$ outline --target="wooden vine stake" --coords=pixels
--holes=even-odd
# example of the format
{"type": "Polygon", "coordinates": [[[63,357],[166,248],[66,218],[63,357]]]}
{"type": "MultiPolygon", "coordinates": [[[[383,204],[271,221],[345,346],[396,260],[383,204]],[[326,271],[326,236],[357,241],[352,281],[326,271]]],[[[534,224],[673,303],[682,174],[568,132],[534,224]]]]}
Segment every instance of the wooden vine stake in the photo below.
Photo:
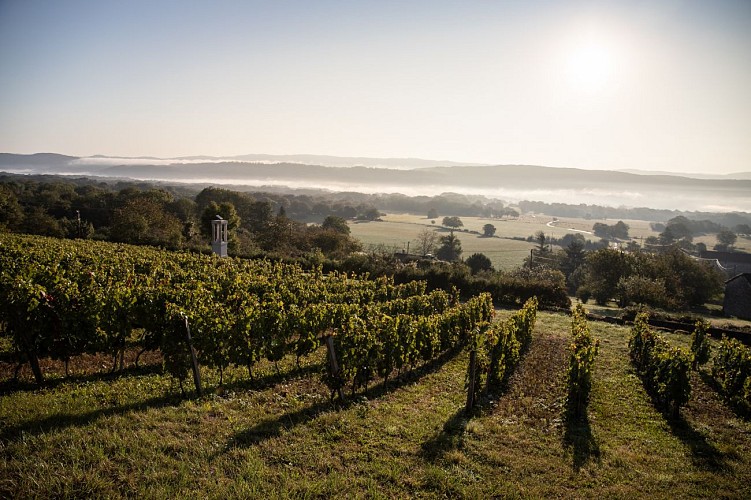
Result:
{"type": "Polygon", "coordinates": [[[192,367],[194,382],[198,396],[201,397],[202,395],[202,387],[201,383],[199,367],[195,349],[194,349],[191,336],[189,324],[187,316],[183,316],[184,320],[186,335],[187,342],[189,350],[191,355],[192,367]]]}
{"type": "MultiPolygon", "coordinates": [[[[326,342],[328,354],[330,365],[330,371],[332,378],[338,377],[339,372],[339,368],[334,347],[333,336],[329,334],[326,338],[326,342]]],[[[344,399],[341,387],[337,387],[337,392],[340,400],[344,399]]]]}
{"type": "Polygon", "coordinates": [[[465,408],[465,412],[469,413],[472,409],[474,405],[475,387],[476,380],[477,357],[477,353],[475,349],[470,351],[469,366],[469,378],[467,400],[465,408]]]}

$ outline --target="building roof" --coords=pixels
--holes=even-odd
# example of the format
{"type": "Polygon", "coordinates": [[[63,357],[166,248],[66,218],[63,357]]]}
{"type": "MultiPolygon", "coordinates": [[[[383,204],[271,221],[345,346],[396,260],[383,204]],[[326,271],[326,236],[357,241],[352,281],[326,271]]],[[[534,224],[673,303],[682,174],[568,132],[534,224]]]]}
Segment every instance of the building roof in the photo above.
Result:
{"type": "Polygon", "coordinates": [[[741,273],[731,278],[725,282],[726,284],[740,278],[745,279],[751,286],[751,273],[741,273]]]}
{"type": "Polygon", "coordinates": [[[751,254],[747,253],[735,252],[705,251],[704,251],[700,253],[700,257],[706,259],[716,259],[725,263],[751,263],[751,254]]]}

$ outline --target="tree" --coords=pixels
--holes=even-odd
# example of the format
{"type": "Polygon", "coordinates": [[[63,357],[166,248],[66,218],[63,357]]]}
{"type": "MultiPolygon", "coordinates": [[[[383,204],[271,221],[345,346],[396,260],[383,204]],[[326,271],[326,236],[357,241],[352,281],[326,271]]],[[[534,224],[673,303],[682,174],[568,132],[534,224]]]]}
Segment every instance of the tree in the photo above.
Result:
{"type": "Polygon", "coordinates": [[[416,240],[416,250],[423,256],[434,253],[438,240],[438,234],[433,230],[426,228],[418,233],[416,240]]]}
{"type": "Polygon", "coordinates": [[[327,257],[336,259],[345,257],[355,251],[361,250],[359,242],[348,235],[334,229],[315,226],[309,226],[302,231],[307,245],[313,249],[317,248],[327,257]]]}
{"type": "Polygon", "coordinates": [[[483,271],[492,271],[493,269],[492,264],[489,258],[485,255],[481,253],[473,253],[465,262],[470,268],[473,275],[483,271]]]}
{"type": "Polygon", "coordinates": [[[519,212],[509,207],[507,207],[503,209],[501,213],[501,217],[507,216],[515,218],[519,218],[519,212]]]}
{"type": "Polygon", "coordinates": [[[726,248],[732,247],[736,243],[737,239],[737,235],[729,230],[723,230],[718,233],[716,237],[719,244],[726,248]]]}
{"type": "Polygon", "coordinates": [[[33,207],[24,215],[24,231],[30,234],[34,234],[61,238],[65,236],[65,232],[58,220],[49,214],[41,207],[33,207]]]}
{"type": "Polygon", "coordinates": [[[659,236],[659,242],[664,245],[669,245],[675,242],[677,238],[673,230],[672,226],[667,226],[659,236]]]}
{"type": "Polygon", "coordinates": [[[485,237],[491,237],[495,235],[496,231],[496,227],[493,225],[488,223],[483,226],[483,232],[485,237]]]}
{"type": "Polygon", "coordinates": [[[123,206],[115,211],[111,228],[112,239],[121,242],[177,247],[181,244],[183,236],[183,225],[178,218],[166,211],[161,203],[153,199],[132,199],[123,206]]]}
{"type": "Polygon", "coordinates": [[[260,237],[269,227],[273,221],[273,213],[271,203],[264,200],[251,203],[247,221],[243,219],[243,223],[253,234],[256,238],[260,237]]]}
{"type": "Polygon", "coordinates": [[[739,224],[734,227],[734,232],[739,235],[750,236],[751,236],[751,226],[748,225],[750,224],[739,224]]]}
{"type": "Polygon", "coordinates": [[[560,269],[564,274],[568,280],[577,269],[584,264],[586,254],[584,250],[584,239],[582,236],[581,239],[573,239],[564,250],[564,256],[561,262],[560,269]]]}
{"type": "Polygon", "coordinates": [[[617,286],[621,278],[628,277],[631,267],[630,256],[622,253],[616,250],[606,248],[593,252],[588,253],[585,260],[585,274],[582,286],[586,288],[591,294],[599,305],[603,305],[616,295],[617,286]]]}
{"type": "Polygon", "coordinates": [[[544,232],[542,231],[537,231],[534,236],[534,240],[538,243],[539,248],[538,249],[539,252],[542,253],[547,251],[545,247],[546,241],[546,237],[544,232]]]}
{"type": "Polygon", "coordinates": [[[429,219],[435,219],[438,217],[438,213],[437,209],[433,208],[431,208],[428,210],[427,217],[429,219]]]}
{"type": "Polygon", "coordinates": [[[462,252],[461,243],[459,239],[454,234],[452,230],[449,235],[444,236],[440,238],[441,244],[440,248],[437,251],[436,255],[439,259],[447,261],[455,261],[459,259],[462,252]]]}
{"type": "Polygon", "coordinates": [[[448,217],[444,217],[441,225],[451,228],[458,228],[463,226],[463,222],[461,220],[458,216],[452,216],[448,217]]]}
{"type": "Polygon", "coordinates": [[[338,216],[330,215],[325,218],[321,226],[321,227],[325,229],[329,229],[346,235],[350,235],[350,228],[345,219],[338,216]]]}
{"type": "Polygon", "coordinates": [[[4,226],[10,228],[10,229],[22,227],[23,211],[16,195],[11,189],[4,185],[0,185],[0,229],[4,226]]]}
{"type": "Polygon", "coordinates": [[[223,202],[218,205],[215,201],[211,201],[202,212],[200,222],[200,231],[207,238],[211,237],[211,233],[212,229],[211,222],[218,215],[228,221],[228,231],[235,231],[240,225],[241,221],[233,203],[229,202],[223,202]]]}
{"type": "Polygon", "coordinates": [[[668,228],[670,228],[672,234],[675,239],[693,239],[693,234],[687,223],[689,221],[684,217],[677,217],[668,222],[668,228]]]}
{"type": "Polygon", "coordinates": [[[374,221],[380,218],[380,211],[375,208],[371,207],[364,210],[358,218],[371,221],[374,221]]]}
{"type": "Polygon", "coordinates": [[[611,226],[610,234],[614,237],[620,239],[629,239],[629,226],[622,221],[618,221],[615,225],[611,226]]]}
{"type": "Polygon", "coordinates": [[[610,227],[606,224],[598,222],[593,225],[592,230],[595,235],[601,238],[606,238],[610,236],[610,227]]]}

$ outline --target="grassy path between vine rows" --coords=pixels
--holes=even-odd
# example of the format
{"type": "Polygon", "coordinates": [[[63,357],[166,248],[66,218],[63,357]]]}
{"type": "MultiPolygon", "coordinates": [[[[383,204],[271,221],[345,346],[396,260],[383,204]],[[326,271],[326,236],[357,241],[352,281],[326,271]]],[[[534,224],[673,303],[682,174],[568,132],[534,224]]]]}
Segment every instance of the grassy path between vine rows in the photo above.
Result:
{"type": "MultiPolygon", "coordinates": [[[[323,350],[297,370],[293,359],[283,360],[279,376],[272,366],[260,366],[251,382],[244,370],[226,372],[224,388],[216,389],[217,375],[208,373],[209,395],[197,400],[183,399],[176,384],[153,368],[115,377],[92,375],[75,377],[40,390],[0,385],[0,497],[115,497],[120,496],[171,497],[491,497],[705,497],[748,498],[751,494],[751,423],[737,418],[698,374],[692,378],[693,395],[679,422],[669,422],[655,409],[628,362],[628,328],[591,322],[592,332],[601,339],[588,420],[571,424],[564,419],[565,376],[570,318],[560,314],[540,313],[533,342],[504,393],[489,399],[481,411],[469,419],[462,413],[467,356],[463,353],[444,359],[384,387],[378,384],[343,408],[332,407],[319,373],[323,350]]],[[[686,346],[688,338],[669,334],[669,341],[686,346]]]]}

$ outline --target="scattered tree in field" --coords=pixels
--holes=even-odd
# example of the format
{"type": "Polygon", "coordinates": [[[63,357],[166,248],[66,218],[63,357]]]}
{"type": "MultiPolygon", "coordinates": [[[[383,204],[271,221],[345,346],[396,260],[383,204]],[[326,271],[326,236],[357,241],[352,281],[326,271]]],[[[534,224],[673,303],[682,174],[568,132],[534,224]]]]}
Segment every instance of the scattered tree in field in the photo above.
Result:
{"type": "Polygon", "coordinates": [[[443,217],[442,225],[450,228],[456,228],[463,227],[463,223],[459,217],[457,216],[451,216],[447,217],[443,217]]]}
{"type": "Polygon", "coordinates": [[[489,258],[485,255],[481,253],[475,253],[466,259],[465,263],[469,266],[471,271],[473,275],[477,274],[483,271],[492,271],[493,267],[491,262],[489,258]]]}
{"type": "Polygon", "coordinates": [[[519,212],[510,207],[506,207],[502,210],[501,215],[501,217],[508,216],[508,217],[517,218],[519,217],[519,212]]]}
{"type": "Polygon", "coordinates": [[[329,229],[343,234],[350,235],[350,228],[345,219],[341,217],[333,215],[328,215],[322,223],[321,227],[325,229],[329,229]]]}
{"type": "Polygon", "coordinates": [[[736,243],[737,239],[737,235],[729,230],[721,230],[716,236],[718,243],[715,248],[720,250],[724,250],[729,249],[736,243]]]}
{"type": "Polygon", "coordinates": [[[427,214],[427,218],[430,219],[436,219],[438,216],[438,211],[434,208],[430,208],[427,214]]]}
{"type": "Polygon", "coordinates": [[[437,246],[438,238],[438,234],[433,230],[426,228],[418,233],[415,243],[416,243],[416,248],[419,254],[423,256],[434,253],[437,246]]]}
{"type": "Polygon", "coordinates": [[[602,238],[629,239],[629,226],[622,221],[618,221],[615,225],[609,225],[602,223],[595,223],[592,228],[595,235],[602,238]]]}
{"type": "Polygon", "coordinates": [[[485,237],[491,237],[495,235],[496,231],[496,227],[493,225],[488,223],[483,226],[483,233],[485,237]]]}
{"type": "Polygon", "coordinates": [[[436,255],[439,259],[447,261],[454,261],[459,260],[462,250],[460,240],[454,234],[452,230],[449,235],[443,236],[440,238],[441,246],[437,249],[436,255]]]}
{"type": "Polygon", "coordinates": [[[537,231],[534,236],[534,238],[538,245],[538,250],[540,253],[545,252],[547,251],[546,246],[546,237],[544,232],[542,231],[537,231]]]}
{"type": "Polygon", "coordinates": [[[379,219],[381,214],[379,210],[371,207],[363,211],[362,214],[358,215],[358,218],[361,219],[372,221],[379,219]]]}

